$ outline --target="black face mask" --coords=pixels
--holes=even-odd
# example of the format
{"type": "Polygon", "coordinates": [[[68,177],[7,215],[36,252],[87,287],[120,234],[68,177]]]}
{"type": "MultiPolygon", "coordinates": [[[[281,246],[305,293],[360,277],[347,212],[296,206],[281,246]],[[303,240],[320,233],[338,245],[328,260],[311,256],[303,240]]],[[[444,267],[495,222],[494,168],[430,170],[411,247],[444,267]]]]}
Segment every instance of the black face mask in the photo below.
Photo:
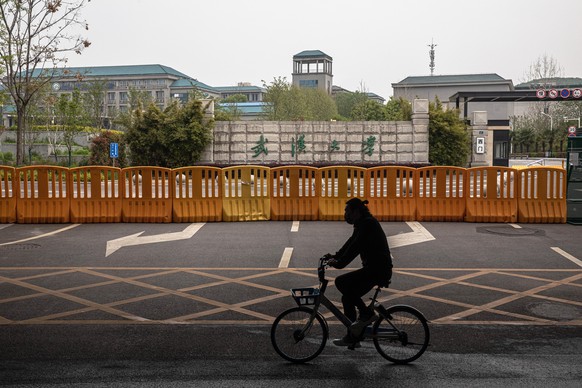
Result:
{"type": "Polygon", "coordinates": [[[356,222],[360,215],[358,211],[359,210],[353,209],[355,208],[346,207],[345,211],[344,216],[345,221],[349,224],[352,225],[356,222]]]}

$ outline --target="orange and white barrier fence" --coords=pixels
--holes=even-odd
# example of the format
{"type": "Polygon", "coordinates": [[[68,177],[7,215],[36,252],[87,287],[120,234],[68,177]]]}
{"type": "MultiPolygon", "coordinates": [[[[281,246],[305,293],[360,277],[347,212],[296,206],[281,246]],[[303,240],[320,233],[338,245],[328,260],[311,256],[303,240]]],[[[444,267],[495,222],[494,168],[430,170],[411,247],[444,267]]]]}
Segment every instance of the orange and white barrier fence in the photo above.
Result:
{"type": "Polygon", "coordinates": [[[518,222],[528,223],[565,223],[567,218],[566,209],[566,170],[562,169],[537,167],[518,171],[520,186],[518,192],[518,222]]]}
{"type": "Polygon", "coordinates": [[[72,189],[70,193],[70,221],[74,223],[106,223],[121,222],[122,216],[122,200],[120,183],[121,169],[113,167],[97,166],[70,168],[69,180],[71,183],[72,189]]]}
{"type": "Polygon", "coordinates": [[[313,167],[299,166],[287,166],[285,167],[271,168],[271,220],[319,220],[319,195],[321,188],[321,178],[318,169],[313,167]]]}
{"type": "Polygon", "coordinates": [[[394,166],[368,168],[348,166],[323,167],[291,166],[272,168],[253,165],[222,168],[199,166],[171,169],[155,167],[134,167],[122,169],[102,166],[67,168],[51,166],[31,166],[19,168],[0,166],[0,223],[187,222],[286,220],[343,220],[345,202],[352,198],[368,199],[371,212],[381,221],[434,221],[560,223],[566,222],[566,170],[550,167],[538,167],[518,170],[504,167],[477,167],[467,169],[447,166],[415,168],[394,166]]]}
{"type": "Polygon", "coordinates": [[[472,168],[467,171],[466,184],[466,210],[465,221],[470,222],[489,222],[493,223],[502,222],[517,222],[517,210],[518,206],[517,195],[518,189],[516,176],[517,171],[513,169],[501,167],[482,167],[480,168],[472,168]]]}
{"type": "Polygon", "coordinates": [[[14,223],[16,220],[16,208],[15,169],[12,167],[4,166],[0,166],[0,223],[14,223]]]}
{"type": "Polygon", "coordinates": [[[427,167],[419,168],[416,172],[415,184],[417,196],[417,221],[464,221],[466,203],[464,186],[466,175],[466,169],[455,167],[440,166],[438,167],[427,167]]]}
{"type": "Polygon", "coordinates": [[[123,169],[121,182],[122,188],[122,222],[167,223],[172,222],[173,186],[170,182],[172,173],[171,169],[156,167],[133,167],[123,169]]]}

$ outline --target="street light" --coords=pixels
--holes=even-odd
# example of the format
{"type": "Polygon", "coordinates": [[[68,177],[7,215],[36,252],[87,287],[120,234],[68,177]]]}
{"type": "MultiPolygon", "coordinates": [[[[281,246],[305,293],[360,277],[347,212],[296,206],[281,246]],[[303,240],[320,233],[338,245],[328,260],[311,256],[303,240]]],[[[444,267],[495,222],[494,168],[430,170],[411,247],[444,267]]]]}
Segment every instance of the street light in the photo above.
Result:
{"type": "Polygon", "coordinates": [[[580,117],[576,118],[568,118],[564,116],[563,118],[565,122],[570,121],[577,121],[578,125],[577,128],[580,128],[580,117]]]}
{"type": "Polygon", "coordinates": [[[552,116],[546,113],[542,112],[540,112],[541,114],[546,116],[549,117],[550,121],[550,129],[552,133],[553,131],[553,120],[552,116]]]}
{"type": "Polygon", "coordinates": [[[551,156],[551,146],[553,142],[552,140],[553,136],[553,120],[552,116],[546,113],[542,112],[540,112],[541,114],[546,116],[549,117],[550,121],[550,149],[548,153],[549,156],[551,156]]]}

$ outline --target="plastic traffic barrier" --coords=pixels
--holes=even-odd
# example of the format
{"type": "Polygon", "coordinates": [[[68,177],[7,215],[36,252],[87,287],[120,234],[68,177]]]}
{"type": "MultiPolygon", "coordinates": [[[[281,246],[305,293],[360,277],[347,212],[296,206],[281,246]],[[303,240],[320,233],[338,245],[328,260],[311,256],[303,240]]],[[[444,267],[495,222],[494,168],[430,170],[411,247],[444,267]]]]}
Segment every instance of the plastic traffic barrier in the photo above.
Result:
{"type": "Polygon", "coordinates": [[[29,166],[16,169],[17,186],[17,205],[16,210],[18,223],[66,223],[70,222],[70,209],[69,196],[67,191],[67,187],[69,172],[67,168],[55,166],[29,166]]]}
{"type": "Polygon", "coordinates": [[[408,167],[387,166],[370,168],[366,171],[366,198],[369,202],[368,206],[372,214],[380,221],[412,221],[416,219],[416,194],[414,190],[414,182],[416,169],[408,167]]]}
{"type": "Polygon", "coordinates": [[[537,167],[533,168],[529,168],[518,171],[519,180],[518,203],[518,222],[523,223],[565,223],[567,218],[566,183],[566,170],[549,167],[537,167]]]}
{"type": "Polygon", "coordinates": [[[174,185],[173,214],[172,216],[173,222],[210,222],[222,220],[222,193],[224,181],[224,176],[221,169],[216,167],[197,166],[195,167],[186,167],[172,170],[172,180],[174,185]]]}
{"type": "Polygon", "coordinates": [[[122,204],[120,178],[121,178],[121,169],[107,166],[90,166],[88,167],[79,167],[70,169],[70,184],[72,188],[70,192],[70,216],[71,222],[78,223],[102,223],[121,222],[122,212],[122,204]]]}
{"type": "Polygon", "coordinates": [[[475,167],[467,170],[465,188],[467,190],[466,197],[466,212],[465,221],[470,222],[517,222],[517,209],[518,205],[517,196],[518,186],[517,173],[516,169],[503,167],[475,167]]]}
{"type": "Polygon", "coordinates": [[[271,220],[317,220],[319,209],[319,198],[317,194],[320,190],[321,178],[317,168],[304,166],[286,166],[286,167],[271,168],[271,220]]]}
{"type": "Polygon", "coordinates": [[[0,166],[0,223],[14,223],[16,220],[16,187],[15,176],[16,178],[15,168],[7,166],[0,166]]]}
{"type": "Polygon", "coordinates": [[[367,190],[365,188],[365,175],[366,169],[361,167],[341,166],[328,167],[320,168],[321,180],[321,192],[319,202],[319,220],[344,220],[345,203],[350,199],[356,197],[361,199],[365,199],[367,190]]]}
{"type": "Polygon", "coordinates": [[[247,221],[270,220],[270,172],[268,167],[256,166],[236,166],[234,167],[228,167],[223,169],[224,178],[223,189],[223,221],[247,221]]]}
{"type": "Polygon", "coordinates": [[[416,173],[415,187],[417,187],[417,221],[463,221],[466,207],[464,186],[466,169],[457,167],[440,166],[438,167],[427,167],[419,168],[416,173]]]}
{"type": "Polygon", "coordinates": [[[170,169],[159,167],[133,167],[122,169],[122,222],[129,222],[160,223],[168,223],[172,221],[172,208],[173,186],[170,182],[172,174],[170,169]]]}

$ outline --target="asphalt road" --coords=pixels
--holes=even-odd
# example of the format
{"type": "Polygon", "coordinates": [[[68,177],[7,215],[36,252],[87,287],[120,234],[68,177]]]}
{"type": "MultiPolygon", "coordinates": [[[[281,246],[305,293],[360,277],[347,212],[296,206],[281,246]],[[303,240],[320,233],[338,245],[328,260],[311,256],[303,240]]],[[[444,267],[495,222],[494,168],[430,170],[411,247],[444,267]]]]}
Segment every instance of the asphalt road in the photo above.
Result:
{"type": "MultiPolygon", "coordinates": [[[[393,250],[395,270],[391,287],[381,294],[385,304],[404,303],[419,307],[431,322],[431,347],[412,365],[396,366],[383,359],[369,342],[354,352],[328,344],[321,356],[304,366],[287,363],[273,351],[269,337],[270,323],[282,310],[295,306],[288,289],[316,285],[315,268],[319,255],[337,250],[352,231],[349,225],[339,222],[249,222],[245,223],[158,224],[0,225],[0,386],[181,387],[341,386],[382,383],[397,386],[536,386],[579,387],[582,380],[582,251],[580,227],[570,225],[437,223],[382,223],[393,250]]],[[[344,329],[330,316],[331,338],[342,335],[344,329]]],[[[339,302],[337,291],[332,287],[328,296],[339,302]]],[[[332,278],[342,271],[327,271],[332,278]]]]}

